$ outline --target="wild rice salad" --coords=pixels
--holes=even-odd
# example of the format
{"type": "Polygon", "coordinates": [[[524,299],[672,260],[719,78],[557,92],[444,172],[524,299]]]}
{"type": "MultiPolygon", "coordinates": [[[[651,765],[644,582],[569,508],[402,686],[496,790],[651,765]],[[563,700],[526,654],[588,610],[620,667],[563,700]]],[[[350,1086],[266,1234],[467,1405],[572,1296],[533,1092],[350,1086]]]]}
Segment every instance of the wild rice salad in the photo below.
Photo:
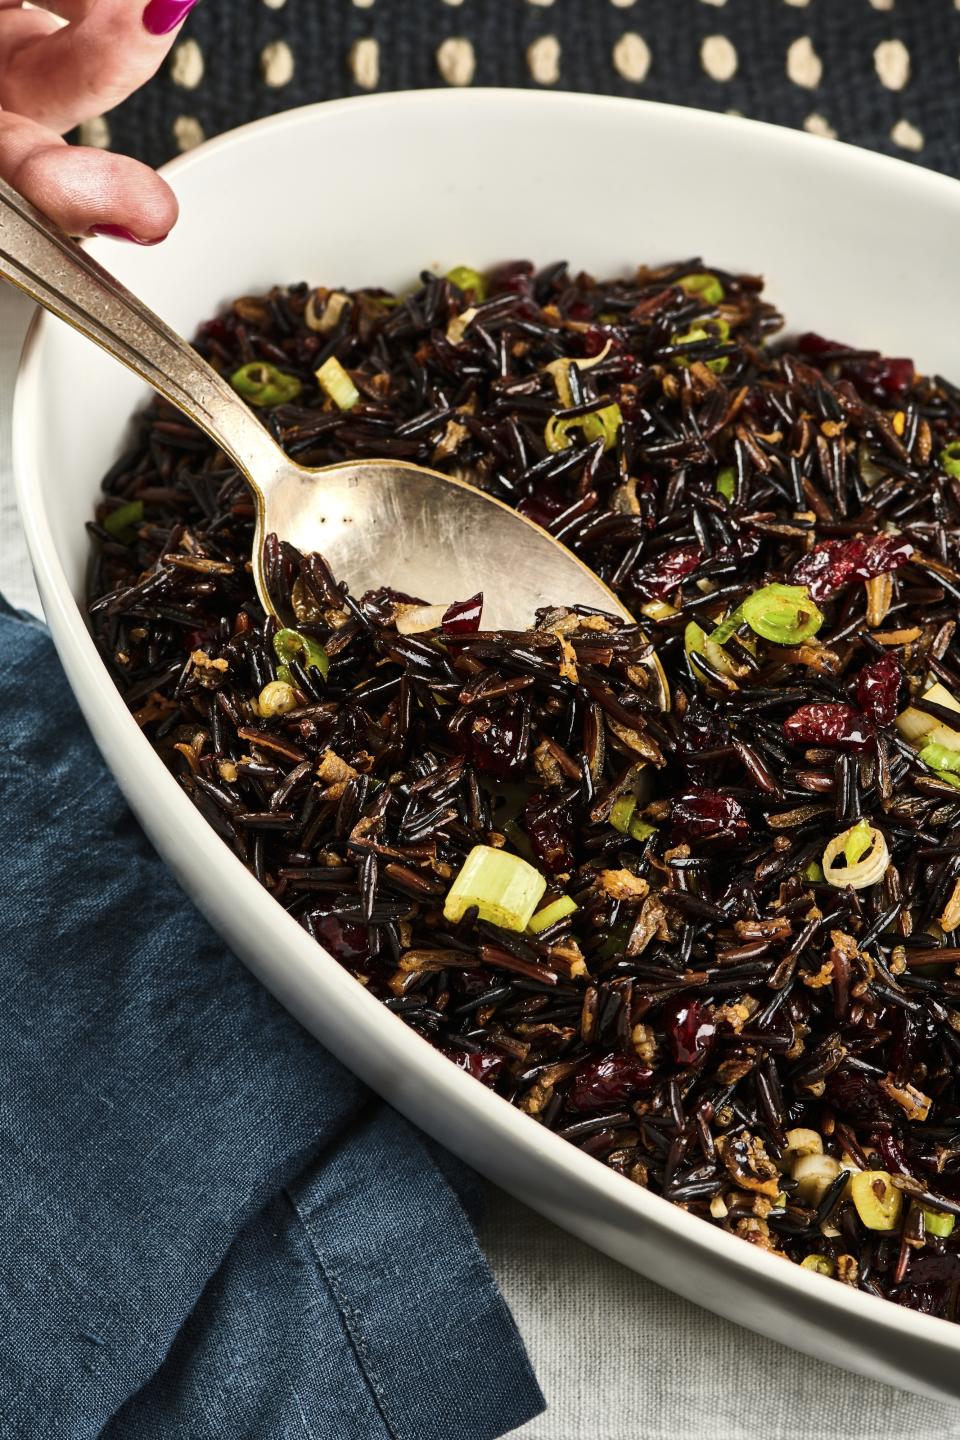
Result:
{"type": "Polygon", "coordinates": [[[960,1232],[960,834],[960,389],[893,359],[811,335],[772,344],[781,321],[756,280],[687,262],[601,283],[559,264],[425,275],[409,295],[289,287],[242,299],[201,329],[196,346],[247,397],[289,453],[314,466],[353,456],[398,456],[463,476],[551,529],[616,589],[639,623],[563,608],[563,596],[523,634],[484,631],[481,596],[349,595],[322,559],[270,545],[270,573],[297,617],[285,630],[264,618],[249,574],[253,511],[242,480],[206,438],[159,401],[143,417],[136,445],[107,475],[93,535],[90,617],[99,648],[135,719],[202,814],[274,897],[369,990],[476,1079],[621,1174],[754,1244],[846,1283],[935,1315],[957,1318],[960,1232]]]}

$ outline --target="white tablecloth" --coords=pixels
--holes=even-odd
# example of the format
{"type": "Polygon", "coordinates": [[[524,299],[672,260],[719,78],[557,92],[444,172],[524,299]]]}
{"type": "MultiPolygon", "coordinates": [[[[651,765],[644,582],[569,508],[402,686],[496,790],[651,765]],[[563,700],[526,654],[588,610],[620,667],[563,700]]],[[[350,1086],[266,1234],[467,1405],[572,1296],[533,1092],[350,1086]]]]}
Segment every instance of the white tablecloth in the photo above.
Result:
{"type": "MultiPolygon", "coordinates": [[[[483,1245],[527,1343],[550,1406],[546,1414],[514,1434],[514,1440],[786,1440],[960,1440],[960,1410],[885,1388],[806,1358],[700,1310],[590,1250],[500,1192],[493,1191],[482,1231],[483,1245]]],[[[0,286],[0,589],[13,604],[35,610],[38,606],[13,503],[9,435],[13,376],[28,309],[16,294],[0,286]]]]}

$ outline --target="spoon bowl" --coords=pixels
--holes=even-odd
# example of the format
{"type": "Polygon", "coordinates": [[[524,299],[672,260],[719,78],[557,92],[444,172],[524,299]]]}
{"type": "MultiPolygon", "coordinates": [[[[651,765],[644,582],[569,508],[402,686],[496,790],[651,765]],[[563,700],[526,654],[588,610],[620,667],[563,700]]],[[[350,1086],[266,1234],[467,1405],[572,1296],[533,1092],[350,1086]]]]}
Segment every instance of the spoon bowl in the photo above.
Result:
{"type": "Polygon", "coordinates": [[[427,602],[449,603],[483,591],[485,628],[525,628],[533,622],[535,609],[552,604],[579,605],[631,618],[607,586],[545,530],[467,483],[406,462],[371,459],[308,469],[290,460],[238,393],[193,348],[76,243],[8,186],[0,181],[0,278],[6,279],[140,376],[220,445],[248,483],[255,499],[257,518],[253,563],[258,595],[266,611],[284,621],[268,583],[264,542],[272,534],[306,554],[320,552],[356,596],[383,584],[427,602]]]}

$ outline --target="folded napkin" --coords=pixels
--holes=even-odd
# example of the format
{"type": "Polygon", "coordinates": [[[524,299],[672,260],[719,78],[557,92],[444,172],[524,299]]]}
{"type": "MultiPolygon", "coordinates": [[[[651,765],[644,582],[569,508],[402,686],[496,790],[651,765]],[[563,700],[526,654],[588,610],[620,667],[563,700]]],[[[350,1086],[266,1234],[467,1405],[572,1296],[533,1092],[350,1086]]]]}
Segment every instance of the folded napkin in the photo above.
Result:
{"type": "Polygon", "coordinates": [[[3,607],[0,614],[0,1432],[3,1437],[158,1437],[343,1440],[479,1440],[505,1434],[544,1406],[518,1333],[480,1252],[467,1214],[478,1197],[473,1177],[362,1088],[246,972],[187,901],[132,819],[89,738],[43,627],[3,607]]]}

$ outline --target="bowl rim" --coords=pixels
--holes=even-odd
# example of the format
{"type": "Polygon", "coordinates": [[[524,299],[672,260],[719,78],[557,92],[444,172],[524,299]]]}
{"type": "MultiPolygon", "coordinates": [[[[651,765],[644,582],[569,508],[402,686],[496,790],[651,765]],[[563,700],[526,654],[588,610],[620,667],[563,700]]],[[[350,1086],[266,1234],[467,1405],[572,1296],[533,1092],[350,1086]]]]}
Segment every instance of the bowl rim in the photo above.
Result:
{"type": "MultiPolygon", "coordinates": [[[[314,972],[347,1016],[422,1085],[447,1094],[460,1116],[535,1156],[546,1181],[551,1171],[597,1201],[611,1203],[650,1231],[678,1236],[688,1252],[744,1273],[762,1290],[779,1289],[785,1306],[791,1293],[810,1306],[931,1344],[931,1349],[960,1351],[960,1324],[921,1313],[814,1273],[748,1243],[617,1174],[473,1079],[371,995],[275,901],[201,817],[136,725],[102,663],[58,557],[46,512],[32,444],[31,421],[43,392],[45,348],[56,329],[47,313],[38,309],[26,336],[16,381],[12,430],[15,485],[19,510],[48,621],[59,651],[66,646],[73,661],[71,683],[85,683],[88,701],[112,732],[120,759],[126,762],[124,787],[144,797],[157,793],[187,841],[186,850],[236,895],[243,908],[273,930],[303,973],[314,972]]],[[[626,97],[485,87],[476,89],[422,89],[318,102],[255,120],[213,138],[162,167],[160,173],[171,180],[243,144],[251,136],[326,123],[324,118],[358,110],[412,111],[424,106],[491,109],[507,103],[531,109],[618,110],[627,118],[640,112],[680,131],[701,132],[722,127],[740,144],[761,141],[791,153],[818,146],[822,162],[835,168],[879,171],[900,185],[926,190],[960,215],[960,183],[946,175],[849,144],[742,117],[626,97]]],[[[94,254],[112,254],[103,240],[94,244],[94,254]]]]}

